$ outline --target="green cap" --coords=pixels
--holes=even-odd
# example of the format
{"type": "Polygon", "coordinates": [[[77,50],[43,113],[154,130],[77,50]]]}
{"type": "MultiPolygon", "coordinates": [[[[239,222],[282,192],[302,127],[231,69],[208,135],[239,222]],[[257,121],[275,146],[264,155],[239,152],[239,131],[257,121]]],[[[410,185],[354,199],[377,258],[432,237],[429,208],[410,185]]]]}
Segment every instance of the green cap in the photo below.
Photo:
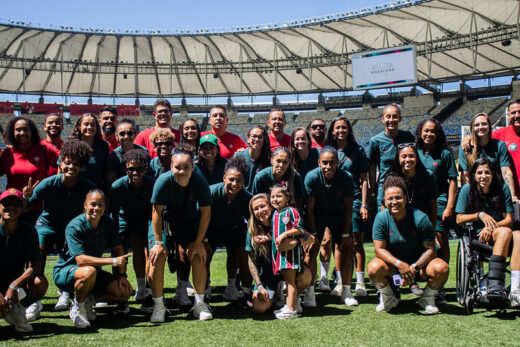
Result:
{"type": "Polygon", "coordinates": [[[207,134],[203,136],[202,136],[199,144],[200,146],[204,144],[204,143],[208,143],[208,142],[214,145],[214,146],[218,146],[218,139],[215,135],[211,134],[207,134]]]}

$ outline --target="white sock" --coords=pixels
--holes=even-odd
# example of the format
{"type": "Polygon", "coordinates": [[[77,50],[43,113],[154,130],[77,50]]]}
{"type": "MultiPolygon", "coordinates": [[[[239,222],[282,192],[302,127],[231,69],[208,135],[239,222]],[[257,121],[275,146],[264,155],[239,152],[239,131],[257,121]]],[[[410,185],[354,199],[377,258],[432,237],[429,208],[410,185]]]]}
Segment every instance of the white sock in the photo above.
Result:
{"type": "Polygon", "coordinates": [[[311,285],[307,287],[306,292],[307,295],[314,295],[314,293],[315,289],[313,285],[311,285]]]}
{"type": "Polygon", "coordinates": [[[386,287],[378,288],[378,289],[381,293],[387,296],[394,296],[394,294],[392,290],[389,285],[384,286],[386,287]]]}
{"type": "Polygon", "coordinates": [[[336,272],[336,278],[339,284],[342,284],[342,280],[341,271],[339,270],[335,270],[336,272]]]}
{"type": "Polygon", "coordinates": [[[330,262],[320,262],[320,278],[327,279],[328,279],[328,273],[330,262]]]}
{"type": "Polygon", "coordinates": [[[516,270],[512,270],[511,273],[511,292],[517,291],[520,290],[520,271],[516,270]]]}
{"type": "Polygon", "coordinates": [[[423,297],[434,296],[437,294],[438,290],[431,289],[428,285],[424,288],[424,290],[423,297]]]}
{"type": "Polygon", "coordinates": [[[137,278],[137,291],[143,291],[145,289],[146,285],[146,278],[144,277],[140,277],[142,278],[137,278]]]}
{"type": "Polygon", "coordinates": [[[343,292],[347,291],[345,292],[351,292],[351,285],[342,285],[343,291],[343,292]]]}
{"type": "Polygon", "coordinates": [[[204,302],[204,294],[194,294],[195,300],[195,305],[200,304],[198,303],[204,302]]]}
{"type": "Polygon", "coordinates": [[[359,283],[363,283],[364,285],[364,272],[356,272],[356,282],[359,283]]]}
{"type": "Polygon", "coordinates": [[[236,281],[236,278],[228,278],[228,286],[234,286],[236,281]]]}
{"type": "Polygon", "coordinates": [[[243,293],[246,294],[250,294],[252,293],[252,289],[247,287],[243,287],[243,285],[241,288],[243,293]]]}
{"type": "Polygon", "coordinates": [[[163,296],[162,296],[155,298],[155,297],[153,298],[154,306],[157,306],[162,304],[163,302],[163,296]]]}

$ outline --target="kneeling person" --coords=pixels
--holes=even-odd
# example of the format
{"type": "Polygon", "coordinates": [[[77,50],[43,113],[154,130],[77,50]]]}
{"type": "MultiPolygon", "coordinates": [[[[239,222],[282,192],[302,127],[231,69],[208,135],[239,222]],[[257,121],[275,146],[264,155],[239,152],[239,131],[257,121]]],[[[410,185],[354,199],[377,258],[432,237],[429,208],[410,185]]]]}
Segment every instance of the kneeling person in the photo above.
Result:
{"type": "Polygon", "coordinates": [[[106,205],[105,196],[101,190],[93,189],[87,193],[84,205],[85,212],[72,220],[67,226],[65,231],[66,245],[53,270],[53,276],[56,285],[60,290],[70,292],[74,291],[75,297],[69,315],[77,328],[85,328],[90,326],[90,322],[97,317],[92,307],[96,300],[111,303],[123,303],[127,302],[132,292],[132,288],[126,277],[126,265],[129,254],[125,255],[121,240],[110,218],[104,214],[106,205]],[[113,275],[101,269],[101,266],[113,266],[113,275]],[[103,257],[103,251],[109,247],[113,257],[103,257]]]}

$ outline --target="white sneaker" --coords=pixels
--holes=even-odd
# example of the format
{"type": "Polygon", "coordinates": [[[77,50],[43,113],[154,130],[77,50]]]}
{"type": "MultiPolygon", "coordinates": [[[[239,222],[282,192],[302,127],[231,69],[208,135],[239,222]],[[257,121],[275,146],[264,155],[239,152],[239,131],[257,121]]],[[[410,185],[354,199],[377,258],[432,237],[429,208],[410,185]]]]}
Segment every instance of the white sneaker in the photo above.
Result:
{"type": "Polygon", "coordinates": [[[316,300],[314,291],[312,287],[308,287],[305,291],[304,296],[304,300],[303,305],[306,307],[316,307],[316,300]]]}
{"type": "Polygon", "coordinates": [[[69,310],[70,300],[70,294],[67,292],[60,292],[59,295],[58,301],[55,306],[54,309],[54,311],[66,311],[68,308],[69,310]]]}
{"type": "Polygon", "coordinates": [[[211,310],[208,304],[204,302],[199,302],[198,304],[194,305],[192,309],[194,317],[199,319],[200,320],[211,320],[213,317],[211,311],[211,310]]]}
{"type": "Polygon", "coordinates": [[[290,308],[286,305],[280,310],[275,312],[275,317],[278,319],[282,320],[296,318],[298,317],[298,315],[296,311],[290,310],[290,308]]]}
{"type": "Polygon", "coordinates": [[[353,297],[351,291],[349,290],[343,290],[342,293],[341,298],[343,302],[344,302],[346,306],[350,307],[359,305],[358,301],[353,297]]]}
{"type": "Polygon", "coordinates": [[[153,307],[152,316],[151,314],[150,322],[155,323],[160,323],[164,322],[165,318],[165,315],[167,310],[163,302],[159,303],[161,304],[155,304],[153,307]]]}
{"type": "Polygon", "coordinates": [[[509,298],[510,300],[510,305],[512,308],[516,308],[520,307],[520,291],[512,291],[510,294],[509,298]]]}
{"type": "Polygon", "coordinates": [[[186,287],[186,291],[188,295],[189,296],[193,296],[194,294],[194,289],[191,283],[189,282],[188,281],[188,286],[186,287]]]}
{"type": "Polygon", "coordinates": [[[174,301],[181,306],[191,306],[192,302],[187,293],[186,288],[179,284],[176,289],[176,292],[173,298],[174,301]]]}
{"type": "Polygon", "coordinates": [[[330,292],[331,290],[328,278],[320,278],[320,281],[319,279],[317,290],[323,292],[330,292]]]}
{"type": "Polygon", "coordinates": [[[85,305],[81,305],[81,306],[74,301],[70,310],[69,315],[69,316],[72,320],[73,321],[76,328],[84,329],[85,328],[90,327],[90,323],[87,317],[87,314],[85,309],[85,305]]]}
{"type": "Polygon", "coordinates": [[[390,296],[385,295],[381,293],[379,293],[380,298],[380,302],[377,306],[376,308],[376,312],[388,312],[397,306],[400,300],[395,297],[394,295],[390,296]]]}
{"type": "Polygon", "coordinates": [[[110,305],[106,302],[95,302],[95,303],[94,307],[97,308],[105,308],[109,306],[110,305]]]}
{"type": "Polygon", "coordinates": [[[335,296],[342,296],[343,288],[341,283],[337,283],[333,290],[330,293],[330,295],[335,296]]]}
{"type": "Polygon", "coordinates": [[[435,300],[435,296],[424,296],[424,295],[419,299],[418,303],[424,310],[425,308],[425,313],[430,314],[434,314],[439,313],[439,310],[436,305],[435,300]]]}
{"type": "Polygon", "coordinates": [[[28,332],[32,332],[33,330],[32,326],[28,322],[25,315],[26,308],[19,303],[16,303],[11,309],[9,313],[6,317],[6,319],[9,323],[14,325],[16,331],[24,333],[28,332]]]}
{"type": "Polygon", "coordinates": [[[357,284],[356,282],[355,292],[355,296],[362,297],[366,297],[367,295],[366,287],[365,283],[362,283],[358,282],[357,284]]]}
{"type": "Polygon", "coordinates": [[[235,285],[233,284],[227,286],[223,295],[223,299],[229,301],[236,301],[240,299],[242,297],[241,296],[238,292],[235,285]]]}
{"type": "Polygon", "coordinates": [[[36,320],[40,318],[40,307],[38,303],[39,302],[32,303],[34,304],[29,305],[25,311],[25,316],[28,322],[31,322],[36,320]]]}
{"type": "Polygon", "coordinates": [[[95,299],[93,295],[91,294],[92,295],[88,295],[85,301],[85,305],[84,303],[86,315],[89,321],[92,321],[96,319],[96,312],[93,307],[96,305],[95,299]]]}
{"type": "Polygon", "coordinates": [[[301,297],[298,296],[297,300],[296,301],[295,309],[296,313],[301,314],[303,311],[301,297]]]}

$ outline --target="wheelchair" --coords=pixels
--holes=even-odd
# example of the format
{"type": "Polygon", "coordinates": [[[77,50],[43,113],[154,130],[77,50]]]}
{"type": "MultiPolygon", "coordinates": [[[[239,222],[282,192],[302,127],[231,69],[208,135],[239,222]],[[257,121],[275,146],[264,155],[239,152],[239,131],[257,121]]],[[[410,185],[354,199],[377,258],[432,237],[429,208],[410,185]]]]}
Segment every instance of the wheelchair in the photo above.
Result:
{"type": "MultiPolygon", "coordinates": [[[[487,289],[487,284],[486,275],[483,269],[483,263],[488,262],[493,250],[493,246],[485,244],[479,241],[474,228],[473,223],[469,222],[459,229],[458,233],[460,237],[457,249],[456,268],[456,294],[458,303],[464,307],[467,314],[472,314],[475,306],[490,309],[504,309],[509,307],[508,302],[490,304],[485,297],[483,292],[487,289]]],[[[510,274],[510,271],[505,272],[510,274]]]]}

